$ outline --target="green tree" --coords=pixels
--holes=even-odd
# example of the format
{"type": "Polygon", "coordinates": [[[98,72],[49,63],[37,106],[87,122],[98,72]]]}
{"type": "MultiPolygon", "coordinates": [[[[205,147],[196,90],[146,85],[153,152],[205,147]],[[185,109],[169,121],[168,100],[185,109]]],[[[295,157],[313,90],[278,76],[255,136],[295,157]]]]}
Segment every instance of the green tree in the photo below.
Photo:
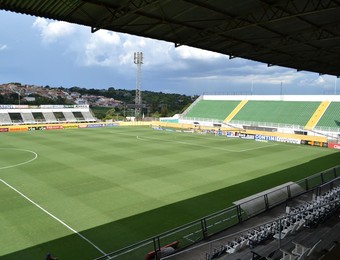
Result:
{"type": "Polygon", "coordinates": [[[161,116],[164,117],[168,116],[168,108],[166,104],[162,104],[161,107],[161,116]]]}
{"type": "Polygon", "coordinates": [[[115,108],[113,108],[109,109],[106,113],[106,116],[112,117],[116,115],[116,111],[115,108]]]}
{"type": "Polygon", "coordinates": [[[159,118],[160,116],[159,112],[157,111],[153,113],[152,116],[154,118],[159,118]]]}
{"type": "Polygon", "coordinates": [[[103,120],[108,120],[117,118],[118,115],[117,114],[115,108],[112,108],[110,109],[106,112],[104,119],[103,117],[103,120]]]}

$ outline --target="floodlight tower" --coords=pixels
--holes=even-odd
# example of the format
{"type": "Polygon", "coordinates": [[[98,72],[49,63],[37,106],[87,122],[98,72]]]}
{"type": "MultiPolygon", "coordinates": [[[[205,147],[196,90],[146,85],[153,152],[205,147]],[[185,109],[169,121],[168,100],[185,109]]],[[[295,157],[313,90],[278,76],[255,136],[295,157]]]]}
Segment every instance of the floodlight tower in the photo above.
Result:
{"type": "Polygon", "coordinates": [[[141,83],[141,66],[143,63],[143,53],[141,52],[135,52],[134,55],[134,62],[136,65],[137,66],[136,71],[136,86],[135,105],[135,117],[140,119],[142,110],[142,106],[141,89],[140,91],[141,83]]]}

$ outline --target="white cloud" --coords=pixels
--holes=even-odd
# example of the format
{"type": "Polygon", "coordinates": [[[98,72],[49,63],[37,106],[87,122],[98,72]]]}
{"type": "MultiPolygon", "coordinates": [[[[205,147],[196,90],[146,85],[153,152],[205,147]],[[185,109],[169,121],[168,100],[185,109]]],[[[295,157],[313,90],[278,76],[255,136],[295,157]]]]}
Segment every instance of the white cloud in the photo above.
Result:
{"type": "Polygon", "coordinates": [[[111,32],[104,30],[100,30],[95,33],[90,35],[89,39],[84,43],[84,55],[85,53],[84,61],[86,66],[91,66],[95,65],[102,66],[113,66],[116,60],[117,47],[121,45],[121,40],[119,35],[115,32],[111,32]]]}
{"type": "Polygon", "coordinates": [[[121,70],[125,68],[131,69],[134,65],[135,67],[133,58],[134,52],[143,52],[143,69],[148,70],[176,70],[185,68],[185,64],[179,59],[173,44],[166,42],[131,35],[112,32],[103,30],[97,32],[89,39],[85,39],[85,57],[83,57],[83,64],[90,66],[97,65],[115,68],[121,70]],[[112,37],[116,40],[108,40],[107,37],[112,37]],[[96,34],[102,34],[99,36],[96,34]]]}
{"type": "Polygon", "coordinates": [[[120,65],[126,65],[130,67],[133,65],[133,58],[134,52],[143,52],[143,56],[145,57],[145,51],[147,44],[147,40],[143,38],[125,34],[119,34],[121,35],[122,43],[119,49],[119,54],[117,54],[117,58],[120,65]]]}
{"type": "Polygon", "coordinates": [[[175,48],[173,43],[146,38],[104,30],[100,30],[92,34],[90,33],[88,28],[64,22],[52,21],[42,18],[36,18],[32,26],[40,31],[41,39],[44,44],[61,43],[65,46],[64,51],[69,55],[74,55],[74,61],[81,66],[95,66],[111,68],[116,70],[123,71],[127,68],[131,69],[134,65],[133,60],[133,53],[139,51],[143,52],[144,59],[143,70],[166,71],[173,71],[188,70],[195,66],[197,61],[212,64],[217,60],[226,57],[225,55],[186,46],[175,48]]]}
{"type": "MultiPolygon", "coordinates": [[[[80,26],[63,22],[50,21],[42,18],[36,18],[33,27],[39,30],[42,42],[46,44],[58,43],[67,55],[73,59],[78,66],[96,68],[106,68],[119,77],[129,78],[133,77],[134,67],[133,56],[134,52],[143,52],[144,60],[142,69],[160,78],[161,86],[166,80],[175,84],[182,84],[195,86],[204,85],[211,87],[226,86],[233,88],[253,86],[266,86],[275,88],[282,83],[286,88],[290,86],[298,91],[303,90],[309,91],[310,88],[325,90],[334,88],[334,78],[329,76],[318,77],[314,74],[301,72],[277,66],[268,67],[264,64],[239,58],[229,59],[226,55],[185,46],[175,47],[173,43],[104,30],[91,33],[88,27],[80,26]]],[[[0,49],[8,47],[0,44],[0,49]]]]}
{"type": "Polygon", "coordinates": [[[62,38],[64,38],[71,35],[75,30],[76,25],[61,21],[50,21],[44,18],[43,18],[38,17],[35,21],[34,20],[33,27],[38,29],[40,32],[42,39],[43,43],[52,43],[62,38]]]}
{"type": "Polygon", "coordinates": [[[172,52],[174,48],[172,44],[162,41],[153,40],[148,38],[144,38],[126,34],[121,34],[122,44],[120,51],[119,60],[119,64],[130,66],[128,67],[134,66],[133,59],[134,52],[143,52],[143,58],[144,56],[143,65],[144,69],[150,69],[154,68],[161,69],[165,69],[165,66],[171,66],[171,64],[174,60],[174,56],[172,52]]]}
{"type": "Polygon", "coordinates": [[[272,74],[274,75],[266,74],[250,74],[244,73],[244,75],[232,75],[228,74],[224,75],[223,74],[209,75],[201,75],[189,77],[183,77],[182,79],[198,81],[222,81],[235,84],[249,84],[253,83],[260,84],[273,84],[273,85],[282,83],[283,84],[290,84],[302,76],[293,73],[279,74],[281,75],[272,74]]]}
{"type": "Polygon", "coordinates": [[[302,87],[312,87],[312,86],[326,90],[331,90],[335,88],[338,83],[336,77],[328,75],[319,75],[315,73],[311,74],[310,72],[309,76],[301,79],[298,84],[302,87]]]}
{"type": "Polygon", "coordinates": [[[6,44],[0,44],[0,51],[2,51],[8,48],[6,44]]]}

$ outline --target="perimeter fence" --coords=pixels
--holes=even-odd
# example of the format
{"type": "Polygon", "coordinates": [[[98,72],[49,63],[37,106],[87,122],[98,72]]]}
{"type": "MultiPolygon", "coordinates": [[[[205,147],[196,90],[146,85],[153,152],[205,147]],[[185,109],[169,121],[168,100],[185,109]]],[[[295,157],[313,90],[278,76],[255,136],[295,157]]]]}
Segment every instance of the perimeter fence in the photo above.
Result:
{"type": "Polygon", "coordinates": [[[113,252],[107,254],[97,258],[94,260],[107,259],[154,259],[158,260],[175,251],[164,250],[168,245],[173,245],[178,246],[177,249],[183,249],[195,244],[231,227],[254,216],[264,212],[278,205],[312,190],[316,189],[324,184],[333,180],[340,176],[340,165],[334,167],[290,184],[281,186],[277,188],[261,194],[257,196],[253,196],[247,200],[242,201],[237,205],[225,209],[207,216],[203,218],[137,243],[113,252]],[[249,208],[249,205],[257,205],[246,211],[243,208],[249,208]]]}

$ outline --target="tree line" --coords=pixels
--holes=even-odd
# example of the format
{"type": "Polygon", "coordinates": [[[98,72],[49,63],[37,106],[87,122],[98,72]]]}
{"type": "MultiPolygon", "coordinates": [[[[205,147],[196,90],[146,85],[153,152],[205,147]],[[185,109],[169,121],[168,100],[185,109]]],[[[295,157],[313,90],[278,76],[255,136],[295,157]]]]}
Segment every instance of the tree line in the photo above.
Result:
{"type": "MultiPolygon", "coordinates": [[[[163,117],[172,116],[179,113],[181,113],[199,96],[191,96],[180,94],[176,94],[148,91],[142,91],[142,114],[146,117],[163,117]]],[[[72,92],[77,92],[83,95],[103,96],[107,98],[112,98],[116,100],[122,101],[121,105],[114,108],[109,108],[107,111],[105,108],[99,109],[91,106],[92,111],[96,114],[97,118],[106,119],[117,117],[134,116],[135,95],[135,90],[116,89],[112,87],[105,89],[90,89],[75,87],[73,87],[68,90],[72,92]]]]}
{"type": "MultiPolygon", "coordinates": [[[[135,90],[116,89],[112,87],[105,89],[95,89],[93,88],[89,89],[77,87],[65,88],[61,87],[53,88],[49,86],[45,86],[44,88],[51,89],[58,89],[69,93],[76,92],[82,95],[86,95],[103,96],[107,98],[112,98],[118,101],[121,101],[120,105],[113,108],[111,107],[106,107],[90,106],[96,117],[100,119],[120,118],[134,115],[135,94],[135,90]]],[[[180,94],[176,94],[148,91],[141,91],[142,99],[142,115],[146,117],[168,117],[182,112],[199,96],[191,96],[180,94]]],[[[51,104],[71,104],[75,102],[61,97],[54,98],[50,98],[36,94],[28,95],[35,98],[35,101],[26,101],[22,95],[20,104],[36,105],[51,104]]],[[[7,95],[0,95],[0,104],[18,104],[18,94],[14,92],[7,95]]]]}

